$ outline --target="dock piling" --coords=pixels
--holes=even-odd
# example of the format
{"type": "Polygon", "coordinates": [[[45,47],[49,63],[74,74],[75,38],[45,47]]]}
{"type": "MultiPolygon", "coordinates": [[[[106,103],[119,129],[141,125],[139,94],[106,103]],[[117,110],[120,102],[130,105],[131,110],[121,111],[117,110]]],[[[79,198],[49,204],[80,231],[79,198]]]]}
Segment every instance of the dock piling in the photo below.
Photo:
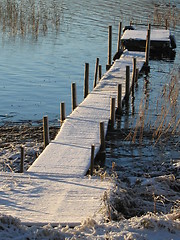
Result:
{"type": "Polygon", "coordinates": [[[136,71],[135,82],[137,88],[138,83],[139,71],[138,67],[137,69],[136,67],[136,71]]]}
{"type": "Polygon", "coordinates": [[[130,81],[130,66],[126,66],[126,81],[125,96],[125,102],[128,103],[129,99],[129,95],[130,81]]]}
{"type": "Polygon", "coordinates": [[[93,145],[95,144],[91,145],[91,161],[90,174],[92,177],[94,169],[94,164],[95,150],[95,145],[93,145]]]}
{"type": "Polygon", "coordinates": [[[102,76],[102,65],[99,65],[99,69],[98,67],[99,71],[99,82],[101,80],[102,76]]]}
{"type": "Polygon", "coordinates": [[[61,127],[66,117],[65,110],[65,102],[61,102],[60,105],[60,121],[61,127]]]}
{"type": "Polygon", "coordinates": [[[86,98],[89,92],[89,63],[85,63],[85,67],[84,80],[84,98],[86,98]]]}
{"type": "Polygon", "coordinates": [[[49,127],[48,120],[48,116],[44,116],[43,119],[43,134],[44,144],[44,148],[46,148],[46,147],[49,143],[49,127]]]}
{"type": "Polygon", "coordinates": [[[118,90],[117,105],[117,114],[120,115],[122,114],[122,84],[118,84],[118,90]]]}
{"type": "Polygon", "coordinates": [[[151,24],[149,24],[148,27],[147,34],[146,43],[145,58],[145,67],[148,68],[149,67],[149,63],[150,49],[150,36],[151,28],[151,24]]]}
{"type": "Polygon", "coordinates": [[[100,122],[100,150],[101,152],[105,152],[105,141],[104,126],[104,122],[100,122]]]}
{"type": "Polygon", "coordinates": [[[72,83],[71,87],[72,99],[72,112],[77,106],[77,100],[76,87],[76,83],[72,83]]]}
{"type": "Polygon", "coordinates": [[[97,58],[96,61],[95,71],[94,80],[93,87],[95,88],[97,84],[97,78],[98,72],[99,62],[99,58],[97,58]]]}
{"type": "Polygon", "coordinates": [[[111,66],[112,52],[112,26],[109,26],[108,29],[108,62],[106,66],[106,70],[109,70],[111,66]]]}
{"type": "Polygon", "coordinates": [[[21,148],[21,156],[20,169],[20,173],[23,173],[24,171],[24,163],[25,155],[25,151],[23,146],[21,146],[20,150],[21,148]]]}
{"type": "Polygon", "coordinates": [[[133,58],[133,68],[132,81],[132,96],[134,96],[135,80],[136,76],[136,58],[133,58]]]}
{"type": "Polygon", "coordinates": [[[110,124],[111,128],[114,128],[115,122],[115,98],[111,97],[110,113],[110,124]]]}
{"type": "Polygon", "coordinates": [[[121,38],[122,26],[122,22],[119,23],[118,36],[118,40],[117,47],[117,51],[118,53],[121,47],[121,38]]]}

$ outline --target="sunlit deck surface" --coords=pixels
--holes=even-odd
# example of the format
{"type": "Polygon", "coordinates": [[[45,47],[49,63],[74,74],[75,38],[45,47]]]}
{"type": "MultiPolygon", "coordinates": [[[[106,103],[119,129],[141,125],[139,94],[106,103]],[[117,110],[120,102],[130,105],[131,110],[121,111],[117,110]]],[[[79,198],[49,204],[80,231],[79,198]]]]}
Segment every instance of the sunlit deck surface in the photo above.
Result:
{"type": "Polygon", "coordinates": [[[110,103],[111,97],[117,97],[118,84],[122,83],[122,99],[125,93],[126,66],[129,64],[132,78],[132,68],[133,58],[136,57],[137,61],[137,68],[141,69],[144,63],[145,54],[143,53],[125,51],[121,58],[115,62],[108,72],[106,72],[96,87],[87,97],[66,119],[57,136],[46,148],[29,169],[27,173],[22,174],[8,173],[1,173],[0,184],[0,197],[1,213],[20,218],[22,222],[29,225],[36,224],[43,225],[47,223],[54,225],[61,224],[63,225],[68,224],[72,226],[78,224],[83,220],[89,217],[101,218],[103,215],[102,202],[103,204],[102,195],[113,185],[108,181],[95,177],[89,178],[85,175],[90,167],[91,151],[91,145],[95,143],[95,155],[99,151],[100,145],[100,136],[99,125],[102,120],[105,124],[105,133],[107,130],[110,114],[110,103]]]}
{"type": "MultiPolygon", "coordinates": [[[[126,30],[123,35],[121,41],[122,41],[122,45],[127,49],[131,51],[134,50],[140,50],[144,51],[146,44],[147,30],[145,29],[143,30],[126,30]]],[[[157,50],[158,51],[162,49],[166,49],[171,47],[170,35],[170,31],[169,30],[161,29],[152,29],[150,35],[150,41],[151,49],[157,50]]]]}

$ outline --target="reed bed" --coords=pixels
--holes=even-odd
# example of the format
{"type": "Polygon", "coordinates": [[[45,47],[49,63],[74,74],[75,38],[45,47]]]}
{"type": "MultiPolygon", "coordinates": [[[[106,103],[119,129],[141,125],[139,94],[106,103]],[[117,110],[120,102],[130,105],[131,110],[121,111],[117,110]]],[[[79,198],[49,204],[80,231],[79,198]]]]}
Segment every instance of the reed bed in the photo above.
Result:
{"type": "Polygon", "coordinates": [[[0,26],[3,33],[7,33],[11,36],[21,35],[24,36],[31,33],[34,37],[38,37],[39,33],[45,35],[49,31],[55,31],[55,32],[59,31],[61,21],[63,18],[63,10],[64,12],[63,4],[59,3],[59,4],[54,0],[47,1],[37,0],[4,0],[0,2],[0,26]]]}
{"type": "Polygon", "coordinates": [[[138,141],[142,145],[144,136],[148,133],[149,137],[151,136],[153,144],[157,144],[162,138],[164,142],[166,138],[170,138],[174,135],[178,135],[180,131],[180,122],[179,103],[179,99],[180,81],[179,83],[180,75],[180,67],[171,73],[170,82],[162,87],[159,97],[156,102],[156,106],[153,113],[151,109],[149,109],[148,94],[145,94],[142,98],[140,103],[138,115],[135,126],[130,131],[125,140],[130,140],[134,143],[138,141]]]}
{"type": "Polygon", "coordinates": [[[178,22],[180,22],[180,9],[175,5],[177,4],[171,3],[170,2],[166,4],[164,3],[156,3],[154,6],[153,23],[153,24],[157,25],[164,26],[167,24],[167,28],[174,29],[177,25],[178,22]]]}

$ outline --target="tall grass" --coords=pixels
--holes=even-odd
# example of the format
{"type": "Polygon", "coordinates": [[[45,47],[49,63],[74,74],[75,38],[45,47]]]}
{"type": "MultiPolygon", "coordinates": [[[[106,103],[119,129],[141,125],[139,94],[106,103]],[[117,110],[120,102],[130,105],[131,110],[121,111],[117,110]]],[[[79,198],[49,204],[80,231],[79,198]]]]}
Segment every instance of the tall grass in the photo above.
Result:
{"type": "Polygon", "coordinates": [[[156,102],[156,105],[154,113],[150,112],[153,111],[149,107],[148,97],[146,93],[140,103],[138,115],[135,126],[130,132],[126,138],[126,140],[131,140],[135,143],[137,140],[141,144],[143,141],[144,135],[148,133],[149,137],[151,135],[152,140],[156,145],[161,139],[165,140],[165,138],[170,137],[175,134],[179,134],[180,130],[180,116],[179,105],[180,75],[180,67],[171,73],[170,82],[162,87],[160,92],[159,97],[156,102]]]}
{"type": "Polygon", "coordinates": [[[163,3],[156,3],[154,6],[154,11],[153,22],[154,24],[162,26],[165,25],[166,20],[167,22],[167,27],[176,29],[175,28],[178,22],[180,22],[180,10],[175,4],[170,2],[165,4],[165,3],[161,2],[163,3]]]}
{"type": "Polygon", "coordinates": [[[40,0],[2,0],[0,3],[0,27],[3,33],[7,33],[13,36],[19,34],[23,36],[27,34],[31,34],[36,37],[40,34],[45,34],[49,31],[59,31],[60,25],[61,20],[63,16],[63,6],[60,1],[57,5],[57,1],[53,0],[46,1],[40,0]]]}

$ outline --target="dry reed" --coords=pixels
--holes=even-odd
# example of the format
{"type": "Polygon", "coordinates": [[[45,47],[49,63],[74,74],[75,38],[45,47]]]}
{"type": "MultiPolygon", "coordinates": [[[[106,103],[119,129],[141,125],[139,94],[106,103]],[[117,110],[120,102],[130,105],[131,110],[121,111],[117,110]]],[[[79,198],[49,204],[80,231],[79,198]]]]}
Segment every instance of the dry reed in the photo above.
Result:
{"type": "Polygon", "coordinates": [[[175,134],[179,134],[180,128],[180,115],[178,103],[179,99],[180,81],[179,83],[180,75],[180,69],[175,70],[171,75],[170,83],[165,85],[159,99],[157,99],[156,109],[155,109],[154,113],[150,112],[148,105],[149,104],[147,99],[148,97],[146,93],[141,100],[139,108],[138,118],[137,118],[135,127],[129,133],[125,140],[131,140],[134,144],[138,140],[140,144],[142,144],[144,135],[144,131],[152,136],[152,141],[156,144],[163,138],[164,141],[166,137],[170,137],[175,134]],[[149,116],[153,116],[152,120],[149,116]]]}
{"type": "Polygon", "coordinates": [[[161,3],[157,4],[157,2],[154,7],[154,13],[153,20],[153,24],[162,26],[166,25],[166,20],[167,22],[167,28],[175,28],[177,24],[180,20],[180,9],[173,3],[167,3],[169,4],[161,3]]]}
{"type": "Polygon", "coordinates": [[[57,4],[55,0],[46,1],[38,0],[26,0],[28,1],[20,0],[4,0],[0,2],[0,22],[1,28],[3,33],[7,33],[11,36],[15,36],[19,34],[23,36],[28,35],[26,34],[31,34],[36,37],[41,33],[45,35],[49,31],[59,31],[60,23],[63,16],[63,7],[61,4],[57,4]]]}

